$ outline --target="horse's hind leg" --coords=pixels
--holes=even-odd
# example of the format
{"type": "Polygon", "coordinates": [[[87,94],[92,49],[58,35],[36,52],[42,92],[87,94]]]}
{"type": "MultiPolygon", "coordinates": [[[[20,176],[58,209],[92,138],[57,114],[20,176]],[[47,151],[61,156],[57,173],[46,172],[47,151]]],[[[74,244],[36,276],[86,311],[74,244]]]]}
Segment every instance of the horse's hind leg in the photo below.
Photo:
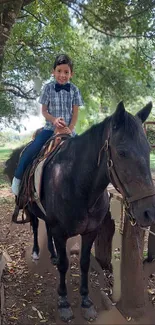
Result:
{"type": "Polygon", "coordinates": [[[97,231],[95,231],[88,234],[82,235],[82,240],[81,257],[80,261],[81,271],[81,283],[80,292],[82,299],[82,305],[81,303],[82,309],[82,313],[85,319],[89,320],[87,321],[95,319],[97,317],[97,313],[91,300],[88,295],[89,291],[88,286],[88,274],[90,262],[90,254],[92,245],[96,237],[97,233],[97,231]]]}
{"type": "Polygon", "coordinates": [[[49,225],[45,222],[47,234],[48,245],[48,249],[51,255],[50,257],[53,264],[54,265],[58,264],[57,263],[57,254],[55,250],[54,244],[53,242],[54,240],[51,234],[50,230],[49,225]]]}
{"type": "Polygon", "coordinates": [[[32,257],[34,260],[38,260],[39,258],[39,250],[40,252],[38,241],[38,231],[39,221],[37,217],[31,214],[32,215],[31,218],[31,225],[33,230],[34,240],[32,252],[32,257]]]}
{"type": "Polygon", "coordinates": [[[58,303],[58,308],[59,314],[61,319],[66,322],[71,320],[73,317],[73,313],[69,303],[68,302],[67,297],[66,278],[66,274],[68,267],[68,260],[66,252],[66,238],[64,238],[62,232],[58,231],[60,232],[57,232],[57,235],[54,235],[54,239],[57,252],[58,256],[57,267],[59,271],[60,277],[60,283],[58,289],[58,296],[59,294],[58,303]]]}

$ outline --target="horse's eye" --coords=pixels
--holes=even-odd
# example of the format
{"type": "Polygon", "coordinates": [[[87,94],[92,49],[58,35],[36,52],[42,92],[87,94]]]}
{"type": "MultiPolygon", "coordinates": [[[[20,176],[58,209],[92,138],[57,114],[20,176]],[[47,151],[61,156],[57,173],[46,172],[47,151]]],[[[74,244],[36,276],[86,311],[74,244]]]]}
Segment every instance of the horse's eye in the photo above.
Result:
{"type": "Polygon", "coordinates": [[[119,150],[118,152],[119,156],[123,157],[127,157],[127,152],[123,150],[119,150]]]}

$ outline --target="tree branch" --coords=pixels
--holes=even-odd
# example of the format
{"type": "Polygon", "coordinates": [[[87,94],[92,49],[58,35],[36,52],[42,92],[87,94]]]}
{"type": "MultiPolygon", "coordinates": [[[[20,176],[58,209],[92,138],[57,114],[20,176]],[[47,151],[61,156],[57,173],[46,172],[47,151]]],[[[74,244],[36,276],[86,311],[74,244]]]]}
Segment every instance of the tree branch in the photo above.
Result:
{"type": "MultiPolygon", "coordinates": [[[[14,1],[15,0],[0,0],[0,4],[3,4],[1,5],[5,4],[9,4],[9,2],[11,6],[12,4],[14,1]]],[[[23,0],[22,6],[24,6],[22,7],[26,6],[31,3],[35,1],[36,0],[23,0]]]]}
{"type": "MultiPolygon", "coordinates": [[[[146,35],[139,34],[141,35],[131,34],[121,35],[117,35],[114,33],[107,32],[98,27],[96,27],[81,11],[80,13],[80,9],[83,9],[93,15],[93,17],[97,20],[95,21],[99,21],[104,24],[104,20],[93,12],[93,11],[84,4],[78,3],[74,0],[61,0],[62,3],[66,5],[72,10],[79,16],[88,23],[89,26],[98,32],[110,37],[123,39],[128,38],[142,38],[149,39],[153,37],[155,35],[149,34],[151,35],[144,34],[146,35]],[[74,5],[76,5],[80,8],[79,9],[75,8],[74,5]]],[[[132,18],[133,17],[137,15],[142,15],[140,14],[147,10],[143,10],[143,11],[137,13],[130,16],[126,16],[125,19],[120,20],[119,22],[121,23],[132,18]]],[[[149,8],[148,6],[148,10],[154,7],[153,3],[149,8]]]]}
{"type": "Polygon", "coordinates": [[[139,47],[144,56],[150,60],[153,61],[155,60],[155,56],[150,56],[144,52],[144,50],[141,46],[139,47]]]}
{"type": "Polygon", "coordinates": [[[1,85],[4,86],[0,88],[1,93],[2,92],[6,91],[12,93],[16,96],[21,98],[34,100],[37,98],[34,96],[30,96],[29,94],[34,90],[32,89],[28,90],[30,91],[25,92],[21,89],[22,88],[10,82],[2,82],[1,85]]]}
{"type": "Polygon", "coordinates": [[[39,22],[44,25],[47,26],[47,24],[41,20],[36,16],[26,9],[24,8],[21,10],[23,10],[27,13],[33,17],[39,22]]]}
{"type": "Polygon", "coordinates": [[[33,0],[23,0],[23,7],[26,6],[31,3],[35,1],[33,0]]]}
{"type": "MultiPolygon", "coordinates": [[[[131,19],[137,16],[139,16],[148,11],[151,9],[153,9],[155,5],[155,1],[153,1],[153,3],[149,5],[148,6],[147,8],[143,9],[142,10],[137,12],[138,13],[133,13],[133,14],[128,16],[127,14],[124,18],[125,19],[121,19],[120,18],[119,23],[127,22],[126,21],[131,19]]],[[[86,4],[79,3],[78,5],[80,9],[81,8],[88,12],[97,20],[104,24],[104,20],[98,15],[94,13],[94,11],[89,8],[86,4]]],[[[66,1],[70,3],[73,4],[71,3],[77,4],[76,0],[68,0],[66,1]]],[[[134,5],[135,7],[135,4],[134,5]]]]}
{"type": "Polygon", "coordinates": [[[66,5],[80,16],[82,17],[82,19],[86,21],[90,27],[97,31],[98,32],[99,32],[109,37],[117,38],[121,39],[132,38],[149,38],[150,40],[151,36],[152,35],[148,36],[150,35],[137,35],[133,34],[129,35],[131,34],[125,35],[117,35],[113,33],[107,32],[93,25],[95,24],[91,23],[89,19],[77,9],[76,9],[69,4],[69,3],[67,4],[65,0],[61,0],[62,3],[66,4],[66,5]]]}

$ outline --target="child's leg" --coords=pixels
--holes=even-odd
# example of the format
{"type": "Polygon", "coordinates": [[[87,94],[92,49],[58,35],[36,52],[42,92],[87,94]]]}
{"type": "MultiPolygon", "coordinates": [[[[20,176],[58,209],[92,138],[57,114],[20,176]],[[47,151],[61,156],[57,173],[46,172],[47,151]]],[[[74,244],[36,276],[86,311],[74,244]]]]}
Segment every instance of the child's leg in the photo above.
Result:
{"type": "Polygon", "coordinates": [[[24,151],[19,161],[17,168],[15,172],[15,176],[13,179],[12,186],[12,190],[15,195],[18,195],[19,190],[20,182],[25,171],[27,167],[33,160],[37,155],[47,140],[53,135],[53,131],[49,130],[45,130],[41,131],[34,140],[24,151]]]}
{"type": "Polygon", "coordinates": [[[27,167],[33,160],[37,155],[47,140],[52,136],[53,132],[54,131],[48,130],[44,130],[39,134],[38,134],[36,138],[34,140],[24,151],[19,161],[19,163],[15,172],[15,177],[21,180],[24,173],[27,167]]]}

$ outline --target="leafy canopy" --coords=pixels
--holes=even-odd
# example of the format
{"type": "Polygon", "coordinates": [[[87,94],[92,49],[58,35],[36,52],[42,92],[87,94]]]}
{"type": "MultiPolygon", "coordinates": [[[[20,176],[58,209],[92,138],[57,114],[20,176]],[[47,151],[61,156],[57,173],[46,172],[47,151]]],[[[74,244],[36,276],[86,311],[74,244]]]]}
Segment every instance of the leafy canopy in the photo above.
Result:
{"type": "Polygon", "coordinates": [[[20,98],[25,98],[28,108],[28,112],[35,111],[33,101],[38,95],[38,89],[37,84],[41,85],[50,78],[53,62],[56,55],[61,52],[66,53],[72,57],[75,68],[73,80],[80,89],[84,98],[85,108],[81,110],[80,127],[84,128],[108,113],[107,107],[113,107],[121,98],[129,105],[136,101],[141,101],[146,96],[153,95],[154,89],[154,73],[152,64],[154,53],[154,0],[137,0],[129,1],[102,0],[75,1],[43,0],[39,1],[30,1],[29,6],[23,6],[13,27],[5,50],[2,79],[0,87],[0,102],[1,106],[0,117],[7,117],[8,122],[15,117],[19,118],[27,111],[25,103],[23,107],[20,98]]]}

